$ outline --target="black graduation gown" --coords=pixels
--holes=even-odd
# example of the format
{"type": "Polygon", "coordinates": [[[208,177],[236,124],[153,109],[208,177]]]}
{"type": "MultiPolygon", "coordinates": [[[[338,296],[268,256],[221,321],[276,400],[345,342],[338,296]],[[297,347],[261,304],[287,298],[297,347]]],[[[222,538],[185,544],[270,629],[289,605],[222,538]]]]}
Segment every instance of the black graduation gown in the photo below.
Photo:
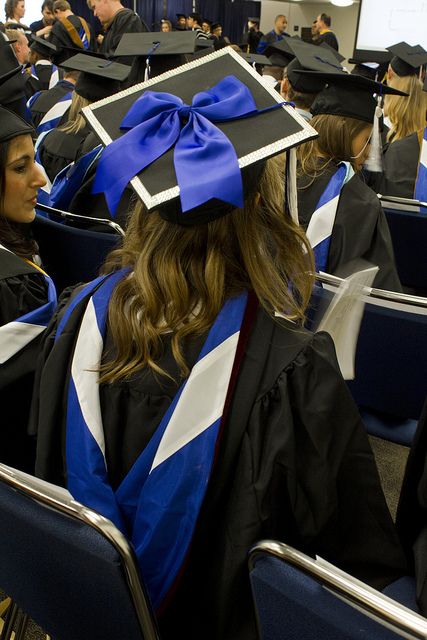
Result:
{"type": "Polygon", "coordinates": [[[38,150],[40,161],[52,183],[58,173],[69,164],[75,160],[80,148],[89,132],[89,128],[86,126],[77,133],[68,133],[58,129],[54,129],[48,132],[41,142],[38,150]]]}
{"type": "MultiPolygon", "coordinates": [[[[381,489],[375,464],[360,417],[339,371],[331,338],[325,334],[312,335],[287,321],[272,321],[263,311],[257,310],[220,443],[219,451],[182,576],[171,600],[160,618],[162,638],[174,638],[181,634],[190,639],[255,640],[257,636],[246,562],[248,549],[257,540],[268,537],[285,541],[309,553],[317,552],[360,578],[380,587],[405,572],[405,563],[381,489]]],[[[114,485],[119,482],[148,440],[177,388],[165,379],[157,380],[145,372],[128,381],[101,388],[101,405],[107,442],[107,459],[114,485]]],[[[82,311],[79,303],[64,333],[52,349],[55,327],[53,322],[45,342],[34,408],[34,427],[38,429],[37,475],[58,484],[65,483],[64,442],[64,401],[71,356],[82,311]]],[[[168,346],[161,364],[175,374],[168,346]]],[[[194,362],[200,342],[188,348],[189,363],[194,362]]]]}
{"type": "Polygon", "coordinates": [[[47,64],[46,61],[40,61],[35,64],[36,75],[32,75],[32,68],[27,68],[26,73],[25,92],[28,99],[39,91],[47,90],[49,89],[49,85],[53,71],[53,67],[52,63],[47,64]]]}
{"type": "MultiPolygon", "coordinates": [[[[74,90],[74,84],[65,80],[61,80],[51,89],[41,92],[39,96],[34,101],[30,108],[30,110],[32,121],[35,127],[38,127],[41,121],[48,111],[64,97],[65,95],[74,90]]],[[[59,124],[61,124],[66,121],[68,113],[68,109],[67,112],[63,115],[59,124]]]]}
{"type": "MultiPolygon", "coordinates": [[[[115,16],[110,24],[107,28],[102,42],[99,49],[101,53],[112,55],[114,53],[124,33],[137,33],[150,31],[146,25],[136,13],[130,9],[121,9],[115,16]]],[[[120,62],[128,64],[132,64],[133,57],[121,58],[120,62]]]]}
{"type": "Polygon", "coordinates": [[[339,50],[338,40],[337,39],[335,34],[331,31],[327,31],[324,33],[319,35],[317,39],[313,42],[317,45],[322,45],[320,44],[325,43],[337,51],[339,50]]]}
{"type": "Polygon", "coordinates": [[[418,133],[414,133],[387,145],[383,158],[383,162],[384,170],[378,188],[379,193],[383,195],[389,195],[408,198],[413,198],[414,194],[417,175],[420,152],[420,145],[418,133]]]}
{"type": "MultiPolygon", "coordinates": [[[[375,287],[395,291],[402,291],[396,268],[390,232],[380,203],[375,193],[355,174],[343,187],[332,232],[326,272],[340,276],[345,273],[346,264],[356,259],[363,259],[380,268],[373,283],[375,287]]],[[[336,169],[333,165],[314,180],[305,176],[298,177],[298,211],[301,225],[306,228],[329,181],[336,169]]]]}
{"type": "MultiPolygon", "coordinates": [[[[56,64],[60,64],[65,60],[74,55],[73,52],[63,51],[65,47],[77,48],[77,44],[74,43],[66,28],[61,21],[56,20],[49,35],[49,41],[56,46],[58,50],[55,54],[54,58],[56,64]]],[[[78,33],[82,27],[82,23],[78,15],[71,15],[67,18],[71,23],[78,33]]],[[[96,39],[94,31],[91,25],[88,24],[90,35],[90,39],[88,49],[90,51],[96,51],[96,39]]]]}
{"type": "MultiPolygon", "coordinates": [[[[28,421],[34,378],[35,366],[41,338],[36,338],[21,351],[0,366],[0,403],[1,409],[0,432],[0,462],[34,473],[35,441],[27,436],[28,421]]],[[[47,302],[47,286],[43,275],[35,268],[11,252],[0,248],[0,327],[39,307],[47,302]]]]}

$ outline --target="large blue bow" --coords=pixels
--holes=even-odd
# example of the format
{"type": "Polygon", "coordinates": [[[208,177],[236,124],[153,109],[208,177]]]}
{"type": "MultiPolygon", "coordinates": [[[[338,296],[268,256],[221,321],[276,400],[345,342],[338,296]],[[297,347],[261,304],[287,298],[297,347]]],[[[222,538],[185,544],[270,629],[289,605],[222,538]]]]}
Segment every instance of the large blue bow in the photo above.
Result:
{"type": "Polygon", "coordinates": [[[147,91],[132,105],[119,127],[128,131],[104,149],[97,169],[93,193],[104,192],[111,213],[115,212],[123,191],[130,180],[174,145],[174,165],[180,192],[182,211],[188,211],[206,202],[213,197],[239,207],[243,206],[243,185],[236,152],[230,140],[211,121],[224,122],[258,113],[255,102],[248,88],[234,76],[227,76],[212,88],[195,95],[191,106],[187,105],[178,97],[168,93],[147,91]]]}

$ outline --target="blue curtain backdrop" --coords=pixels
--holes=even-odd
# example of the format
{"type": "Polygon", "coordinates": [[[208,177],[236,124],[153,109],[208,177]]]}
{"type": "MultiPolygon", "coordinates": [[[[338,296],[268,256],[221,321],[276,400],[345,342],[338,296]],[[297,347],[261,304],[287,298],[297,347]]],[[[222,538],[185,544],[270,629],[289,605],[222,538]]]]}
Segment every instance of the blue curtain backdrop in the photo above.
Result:
{"type": "MultiPolygon", "coordinates": [[[[215,22],[220,22],[223,27],[223,34],[229,37],[232,43],[240,43],[248,17],[260,17],[260,2],[252,0],[196,0],[196,9],[203,17],[215,22]]],[[[189,14],[192,10],[193,0],[136,0],[136,8],[138,13],[150,29],[154,30],[159,29],[159,23],[162,18],[169,18],[174,25],[176,19],[176,13],[182,13],[189,14]]],[[[88,8],[86,0],[70,0],[73,12],[89,20],[96,26],[92,13],[88,8]]],[[[133,0],[122,0],[123,5],[130,8],[134,6],[133,0]]]]}

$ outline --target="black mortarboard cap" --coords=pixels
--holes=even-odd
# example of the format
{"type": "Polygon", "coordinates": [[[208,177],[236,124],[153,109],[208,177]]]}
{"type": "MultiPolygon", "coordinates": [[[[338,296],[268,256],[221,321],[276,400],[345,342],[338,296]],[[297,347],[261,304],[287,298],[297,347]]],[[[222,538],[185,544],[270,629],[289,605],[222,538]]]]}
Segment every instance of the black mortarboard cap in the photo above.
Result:
{"type": "MultiPolygon", "coordinates": [[[[34,133],[34,129],[22,118],[17,115],[13,112],[0,106],[0,119],[1,123],[0,132],[0,142],[5,142],[14,138],[20,135],[30,134],[30,135],[34,133]]],[[[1,84],[2,78],[1,77],[0,82],[1,84]]]]}
{"type": "Polygon", "coordinates": [[[315,46],[319,46],[331,52],[338,61],[340,63],[344,61],[346,57],[341,54],[335,49],[325,42],[323,42],[319,45],[313,45],[315,46]]]}
{"type": "Polygon", "coordinates": [[[314,101],[311,110],[313,115],[329,114],[355,118],[369,123],[373,123],[377,102],[373,94],[382,95],[389,94],[407,96],[405,93],[365,77],[346,73],[339,74],[331,73],[322,73],[306,71],[297,71],[295,72],[306,76],[324,80],[327,84],[323,90],[319,92],[314,101]]]}
{"type": "Polygon", "coordinates": [[[402,77],[412,75],[418,75],[420,67],[427,64],[427,53],[424,48],[419,45],[412,46],[405,42],[401,42],[386,49],[393,55],[390,64],[393,70],[397,75],[402,77]]]}
{"type": "Polygon", "coordinates": [[[134,57],[132,76],[132,84],[144,80],[145,69],[147,58],[150,57],[150,77],[153,77],[186,63],[194,53],[214,46],[214,40],[208,39],[198,39],[195,31],[176,31],[164,33],[160,32],[134,33],[124,34],[114,54],[119,59],[123,57],[134,57]]]}
{"type": "Polygon", "coordinates": [[[122,87],[121,83],[127,79],[131,71],[131,67],[115,62],[83,54],[78,54],[61,63],[63,67],[81,72],[75,86],[75,90],[77,94],[93,102],[100,100],[118,92],[122,87]]]}
{"type": "Polygon", "coordinates": [[[289,64],[287,68],[287,76],[293,88],[297,91],[305,93],[318,93],[325,85],[325,80],[308,77],[295,72],[303,69],[311,71],[322,72],[328,72],[340,74],[344,72],[343,68],[331,50],[314,45],[303,41],[299,39],[290,39],[288,45],[294,53],[295,57],[289,64]]]}
{"type": "Polygon", "coordinates": [[[286,67],[289,63],[295,56],[289,44],[292,39],[290,38],[284,38],[281,40],[273,43],[269,45],[266,49],[264,53],[271,61],[272,65],[277,66],[286,67]]]}
{"type": "MultiPolygon", "coordinates": [[[[225,78],[231,76],[249,90],[258,110],[269,109],[263,113],[244,118],[233,118],[229,121],[215,122],[215,126],[226,136],[233,146],[241,169],[245,196],[250,192],[245,187],[254,188],[266,159],[315,137],[316,133],[290,106],[279,106],[282,100],[279,94],[261,84],[259,74],[236,52],[228,48],[209,54],[153,79],[130,88],[124,92],[83,109],[83,114],[103,143],[107,145],[125,134],[119,127],[128,111],[145,92],[166,92],[178,97],[187,105],[191,105],[195,95],[213,88],[225,78]]],[[[235,206],[226,204],[219,198],[208,199],[185,213],[181,212],[180,191],[174,165],[174,147],[172,147],[133,178],[131,184],[148,210],[159,210],[162,216],[171,221],[183,224],[196,224],[209,221],[231,211],[235,206]]],[[[204,182],[208,173],[200,161],[194,169],[194,189],[203,197],[205,191],[204,182]]],[[[222,156],[218,156],[215,177],[225,171],[226,163],[222,162],[222,156]]],[[[156,150],[157,144],[154,139],[152,148],[156,150]]],[[[197,157],[194,151],[189,158],[197,157]]],[[[245,103],[239,97],[239,104],[245,103]]],[[[133,154],[128,148],[127,154],[133,154]]],[[[226,172],[225,181],[229,179],[226,172]]]]}
{"type": "Polygon", "coordinates": [[[182,17],[187,18],[187,15],[183,13],[176,13],[176,18],[178,19],[182,17]]]}
{"type": "Polygon", "coordinates": [[[131,56],[150,56],[154,57],[170,55],[175,56],[194,53],[201,46],[201,39],[198,39],[195,31],[179,31],[177,32],[167,32],[125,33],[122,37],[114,53],[116,58],[131,56]]]}
{"type": "Polygon", "coordinates": [[[49,58],[54,55],[57,51],[57,47],[46,39],[37,36],[31,33],[31,42],[30,47],[33,51],[49,58]]]}

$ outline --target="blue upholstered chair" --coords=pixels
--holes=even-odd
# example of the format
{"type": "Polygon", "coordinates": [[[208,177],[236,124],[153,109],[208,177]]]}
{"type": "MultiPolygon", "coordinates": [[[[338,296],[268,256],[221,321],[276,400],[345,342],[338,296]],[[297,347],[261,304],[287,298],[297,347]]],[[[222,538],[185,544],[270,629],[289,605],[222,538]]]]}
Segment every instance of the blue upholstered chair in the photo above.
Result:
{"type": "Polygon", "coordinates": [[[140,576],[133,551],[124,537],[110,521],[72,499],[64,490],[0,464],[0,586],[13,600],[5,626],[11,631],[19,610],[25,612],[18,622],[22,629],[17,639],[24,638],[27,614],[56,640],[107,640],[111,639],[136,640],[158,640],[159,636],[154,615],[140,576]]]}
{"type": "Polygon", "coordinates": [[[410,204],[416,201],[390,197],[382,197],[381,201],[391,234],[399,278],[404,286],[420,290],[424,294],[427,290],[427,254],[425,250],[427,243],[427,210],[410,204]]]}
{"type": "MultiPolygon", "coordinates": [[[[269,540],[258,543],[252,548],[249,558],[250,577],[261,640],[390,640],[403,637],[413,639],[427,638],[427,620],[407,607],[362,583],[331,565],[326,566],[285,544],[269,540]]],[[[400,593],[404,592],[408,600],[413,599],[414,585],[409,581],[400,585],[400,593]]]]}
{"type": "MultiPolygon", "coordinates": [[[[355,379],[347,383],[358,406],[365,424],[369,433],[410,447],[427,393],[427,298],[394,293],[365,287],[364,298],[366,302],[358,340],[355,362],[355,379]]],[[[334,276],[318,275],[319,280],[327,289],[316,288],[312,301],[312,327],[315,328],[323,312],[322,308],[330,299],[333,291],[342,281],[334,276]]]]}
{"type": "Polygon", "coordinates": [[[59,293],[65,288],[83,282],[87,282],[95,278],[108,253],[119,245],[123,232],[119,225],[108,220],[102,221],[57,210],[41,205],[37,205],[37,211],[50,216],[36,214],[36,218],[32,224],[34,236],[38,243],[44,267],[53,280],[59,293]],[[105,233],[72,226],[50,219],[56,212],[58,215],[57,219],[71,219],[75,222],[82,223],[94,222],[103,224],[111,233],[105,233]]]}

